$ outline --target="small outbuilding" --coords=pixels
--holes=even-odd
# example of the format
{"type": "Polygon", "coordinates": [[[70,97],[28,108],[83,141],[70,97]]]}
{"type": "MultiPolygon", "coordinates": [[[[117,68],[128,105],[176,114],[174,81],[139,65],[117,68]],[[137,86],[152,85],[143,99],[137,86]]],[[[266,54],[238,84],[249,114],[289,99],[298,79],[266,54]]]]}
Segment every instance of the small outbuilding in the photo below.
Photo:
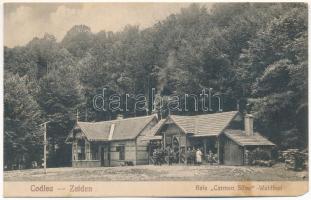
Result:
{"type": "Polygon", "coordinates": [[[265,151],[267,155],[271,156],[271,151],[272,149],[275,145],[270,141],[257,132],[253,133],[253,135],[244,135],[247,134],[243,131],[239,130],[233,130],[229,129],[224,132],[223,145],[223,164],[228,165],[246,165],[250,163],[248,163],[247,152],[250,152],[256,149],[260,149],[261,151],[265,151]]]}

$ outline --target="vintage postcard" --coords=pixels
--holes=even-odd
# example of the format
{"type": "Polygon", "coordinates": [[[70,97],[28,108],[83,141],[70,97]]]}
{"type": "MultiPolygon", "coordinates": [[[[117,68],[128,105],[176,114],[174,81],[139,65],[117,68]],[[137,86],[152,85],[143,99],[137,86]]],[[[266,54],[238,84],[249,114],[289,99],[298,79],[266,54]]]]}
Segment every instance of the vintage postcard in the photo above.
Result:
{"type": "Polygon", "coordinates": [[[304,2],[274,2],[267,3],[245,2],[236,3],[222,2],[142,2],[138,3],[88,2],[65,2],[3,2],[3,9],[3,73],[3,126],[3,181],[5,197],[182,197],[299,196],[307,193],[309,181],[308,164],[308,4],[304,2]]]}

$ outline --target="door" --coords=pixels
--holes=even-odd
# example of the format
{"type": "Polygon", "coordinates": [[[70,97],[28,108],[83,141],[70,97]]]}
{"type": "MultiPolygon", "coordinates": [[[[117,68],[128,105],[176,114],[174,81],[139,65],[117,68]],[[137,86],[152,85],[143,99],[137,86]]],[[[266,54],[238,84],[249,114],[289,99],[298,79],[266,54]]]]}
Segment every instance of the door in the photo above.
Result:
{"type": "Polygon", "coordinates": [[[243,151],[238,145],[234,143],[230,140],[226,140],[225,144],[224,145],[224,164],[227,165],[243,165],[243,158],[242,160],[243,151]]]}
{"type": "Polygon", "coordinates": [[[110,158],[109,145],[107,144],[108,145],[101,146],[101,166],[106,166],[104,167],[110,166],[110,158]]]}

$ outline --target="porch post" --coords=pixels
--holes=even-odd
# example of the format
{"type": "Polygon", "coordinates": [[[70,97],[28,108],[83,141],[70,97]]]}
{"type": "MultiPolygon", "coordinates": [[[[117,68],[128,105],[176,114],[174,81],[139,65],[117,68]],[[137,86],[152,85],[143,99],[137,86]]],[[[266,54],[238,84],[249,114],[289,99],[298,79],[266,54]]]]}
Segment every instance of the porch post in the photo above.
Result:
{"type": "Polygon", "coordinates": [[[108,166],[111,166],[111,144],[109,141],[108,146],[108,150],[106,151],[108,151],[107,155],[108,159],[108,166]]]}
{"type": "Polygon", "coordinates": [[[72,161],[77,160],[78,160],[77,149],[77,141],[74,140],[72,143],[72,161]]]}
{"type": "Polygon", "coordinates": [[[181,161],[181,133],[179,130],[179,165],[181,161]]]}
{"type": "Polygon", "coordinates": [[[188,155],[187,157],[188,153],[188,138],[186,134],[185,136],[185,159],[184,164],[187,164],[188,160],[188,155]]]}
{"type": "Polygon", "coordinates": [[[204,161],[206,161],[205,158],[206,160],[207,150],[207,143],[206,145],[207,141],[207,138],[203,138],[203,144],[204,150],[203,151],[204,161]]]}
{"type": "Polygon", "coordinates": [[[244,145],[243,150],[242,158],[243,162],[243,165],[246,165],[245,159],[246,147],[244,145]]]}
{"type": "Polygon", "coordinates": [[[163,148],[166,149],[166,135],[164,131],[163,134],[163,148]]]}
{"type": "Polygon", "coordinates": [[[91,160],[90,147],[90,141],[89,143],[86,139],[85,142],[85,160],[91,160]]]}
{"type": "Polygon", "coordinates": [[[101,154],[102,152],[101,153],[102,145],[103,144],[99,143],[98,148],[98,159],[99,159],[101,166],[102,164],[103,163],[101,154]]]}
{"type": "Polygon", "coordinates": [[[203,140],[204,150],[204,154],[208,153],[207,152],[207,146],[206,142],[207,144],[207,139],[205,137],[203,140]]]}
{"type": "Polygon", "coordinates": [[[217,137],[217,152],[218,164],[220,164],[220,139],[218,135],[217,137]]]}
{"type": "Polygon", "coordinates": [[[150,165],[150,151],[151,147],[150,149],[151,144],[151,140],[149,140],[148,151],[148,165],[150,165]]]}

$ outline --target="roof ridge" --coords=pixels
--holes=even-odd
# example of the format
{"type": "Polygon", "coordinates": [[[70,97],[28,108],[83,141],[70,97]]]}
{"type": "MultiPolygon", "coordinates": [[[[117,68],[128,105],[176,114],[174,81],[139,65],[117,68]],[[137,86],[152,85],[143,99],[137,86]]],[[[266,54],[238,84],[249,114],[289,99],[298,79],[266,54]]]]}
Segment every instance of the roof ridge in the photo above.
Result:
{"type": "MultiPolygon", "coordinates": [[[[148,123],[145,124],[134,138],[137,138],[144,130],[150,123],[153,119],[154,118],[150,118],[150,121],[149,119],[148,123]]],[[[155,113],[154,115],[149,115],[155,117],[156,117],[155,113]]],[[[157,123],[159,122],[158,120],[157,123]]]]}
{"type": "Polygon", "coordinates": [[[218,135],[222,133],[228,126],[233,119],[239,114],[239,111],[230,111],[228,112],[216,113],[210,114],[206,114],[189,116],[185,116],[177,115],[171,116],[172,121],[177,125],[186,133],[192,133],[196,137],[201,136],[206,134],[200,134],[204,132],[208,135],[218,135]]]}
{"type": "Polygon", "coordinates": [[[148,115],[150,116],[145,116],[133,118],[128,118],[128,120],[114,120],[98,122],[77,122],[76,126],[80,127],[87,140],[92,141],[100,140],[105,141],[113,141],[127,139],[133,139],[142,133],[145,129],[152,121],[157,119],[155,115],[148,115]],[[131,129],[130,133],[127,132],[131,129]]]}
{"type": "Polygon", "coordinates": [[[210,113],[206,113],[194,115],[169,115],[171,116],[186,117],[195,117],[202,116],[213,115],[220,114],[233,113],[237,113],[240,111],[228,111],[226,112],[222,112],[210,113]]]}
{"type": "Polygon", "coordinates": [[[245,135],[240,133],[244,131],[240,129],[226,129],[224,132],[225,135],[234,141],[242,146],[247,145],[256,145],[256,144],[250,144],[249,142],[257,142],[257,146],[258,145],[275,145],[274,143],[269,140],[270,139],[266,137],[258,132],[253,132],[256,134],[254,135],[245,135]],[[236,132],[231,132],[233,131],[238,131],[236,132]],[[249,144],[245,144],[248,142],[249,144]]]}
{"type": "Polygon", "coordinates": [[[76,123],[88,123],[90,124],[101,123],[116,122],[123,121],[137,119],[146,118],[153,117],[157,117],[154,115],[147,115],[149,116],[144,116],[132,117],[121,119],[117,119],[104,121],[92,122],[87,122],[79,121],[76,123]]]}

